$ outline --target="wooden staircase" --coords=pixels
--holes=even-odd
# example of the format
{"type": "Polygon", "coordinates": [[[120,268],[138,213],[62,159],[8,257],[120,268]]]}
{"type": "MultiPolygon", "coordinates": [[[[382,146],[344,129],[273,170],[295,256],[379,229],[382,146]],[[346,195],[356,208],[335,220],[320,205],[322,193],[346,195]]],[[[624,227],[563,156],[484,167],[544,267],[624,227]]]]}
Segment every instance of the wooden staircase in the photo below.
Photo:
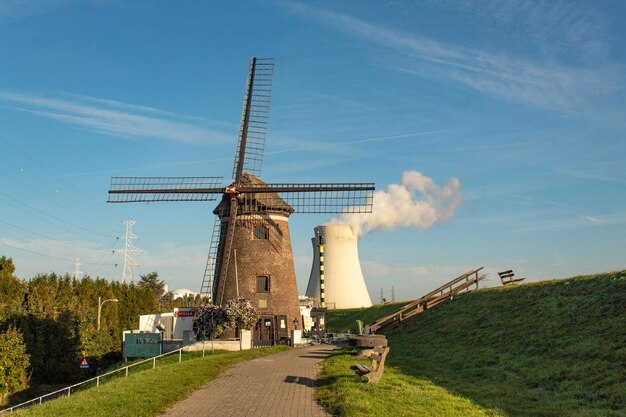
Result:
{"type": "Polygon", "coordinates": [[[411,302],[392,314],[382,317],[365,327],[365,334],[379,333],[390,330],[399,326],[406,320],[453,297],[455,295],[464,292],[469,292],[478,289],[478,283],[486,277],[486,274],[479,274],[483,267],[469,271],[443,285],[423,296],[411,302]]]}

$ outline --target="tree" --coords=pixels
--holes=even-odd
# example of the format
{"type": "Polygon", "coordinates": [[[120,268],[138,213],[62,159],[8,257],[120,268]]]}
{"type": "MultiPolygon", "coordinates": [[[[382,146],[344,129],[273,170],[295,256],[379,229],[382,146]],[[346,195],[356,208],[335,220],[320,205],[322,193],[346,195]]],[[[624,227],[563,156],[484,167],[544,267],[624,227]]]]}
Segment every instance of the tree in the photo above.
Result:
{"type": "Polygon", "coordinates": [[[158,279],[158,273],[154,271],[148,274],[140,276],[140,280],[138,286],[142,288],[148,288],[152,293],[155,301],[160,311],[165,303],[165,282],[158,279]]]}
{"type": "Polygon", "coordinates": [[[8,304],[12,305],[21,303],[23,297],[24,289],[20,280],[14,276],[15,268],[12,259],[2,256],[0,259],[0,304],[8,304]]]}
{"type": "Polygon", "coordinates": [[[119,315],[119,328],[123,330],[137,329],[139,324],[138,317],[143,314],[157,313],[159,310],[151,290],[146,286],[140,287],[131,282],[131,284],[115,282],[111,284],[114,297],[119,300],[117,311],[119,315]]]}
{"type": "Polygon", "coordinates": [[[9,394],[27,387],[29,379],[28,376],[28,369],[30,365],[29,356],[27,353],[22,334],[15,327],[10,327],[7,331],[0,333],[0,402],[3,402],[9,394]]]}

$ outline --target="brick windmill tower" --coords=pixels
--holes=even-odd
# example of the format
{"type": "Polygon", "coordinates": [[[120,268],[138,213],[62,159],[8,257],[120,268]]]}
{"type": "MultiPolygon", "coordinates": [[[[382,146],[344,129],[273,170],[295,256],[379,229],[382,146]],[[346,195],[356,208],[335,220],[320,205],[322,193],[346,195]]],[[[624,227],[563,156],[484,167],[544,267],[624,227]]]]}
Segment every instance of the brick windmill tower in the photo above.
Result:
{"type": "Polygon", "coordinates": [[[250,299],[261,317],[253,332],[253,342],[257,345],[275,344],[280,339],[288,337],[289,331],[298,325],[300,318],[297,289],[288,221],[292,213],[371,213],[374,183],[316,183],[301,184],[291,183],[269,184],[260,179],[268,121],[274,66],[274,58],[252,58],[249,67],[231,185],[221,186],[223,177],[112,177],[108,203],[173,201],[214,201],[221,195],[221,201],[214,211],[216,215],[207,262],[200,293],[210,296],[214,304],[222,305],[232,298],[241,297],[250,299]]]}

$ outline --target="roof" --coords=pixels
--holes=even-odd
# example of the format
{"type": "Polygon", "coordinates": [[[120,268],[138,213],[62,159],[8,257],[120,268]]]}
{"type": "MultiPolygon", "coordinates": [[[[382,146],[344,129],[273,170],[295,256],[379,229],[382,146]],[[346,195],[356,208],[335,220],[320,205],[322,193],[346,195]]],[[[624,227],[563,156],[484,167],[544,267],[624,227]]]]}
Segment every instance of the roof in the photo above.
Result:
{"type": "MultiPolygon", "coordinates": [[[[288,204],[274,191],[269,193],[242,193],[237,196],[238,202],[238,215],[266,213],[280,213],[289,216],[295,210],[288,204]]],[[[255,176],[249,173],[244,173],[239,184],[236,185],[239,187],[268,187],[267,183],[255,176]]],[[[230,200],[229,196],[225,194],[220,203],[212,213],[223,217],[229,215],[230,200]]]]}

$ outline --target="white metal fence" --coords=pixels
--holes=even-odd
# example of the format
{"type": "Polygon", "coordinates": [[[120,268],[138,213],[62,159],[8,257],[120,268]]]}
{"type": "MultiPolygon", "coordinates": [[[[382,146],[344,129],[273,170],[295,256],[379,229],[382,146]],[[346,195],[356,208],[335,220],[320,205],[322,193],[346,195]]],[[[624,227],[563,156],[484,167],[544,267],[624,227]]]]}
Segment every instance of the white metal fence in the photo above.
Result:
{"type": "MultiPolygon", "coordinates": [[[[0,414],[11,413],[16,410],[34,405],[39,405],[46,401],[65,396],[70,396],[72,392],[90,383],[95,383],[95,387],[99,387],[102,378],[103,378],[124,372],[124,376],[128,378],[129,369],[152,361],[152,369],[156,368],[157,359],[179,352],[179,358],[178,363],[182,362],[182,351],[189,348],[189,346],[184,347],[150,358],[137,362],[128,365],[117,369],[69,386],[63,388],[19,404],[0,410],[0,414]]],[[[202,355],[204,358],[204,349],[202,355]]]]}

